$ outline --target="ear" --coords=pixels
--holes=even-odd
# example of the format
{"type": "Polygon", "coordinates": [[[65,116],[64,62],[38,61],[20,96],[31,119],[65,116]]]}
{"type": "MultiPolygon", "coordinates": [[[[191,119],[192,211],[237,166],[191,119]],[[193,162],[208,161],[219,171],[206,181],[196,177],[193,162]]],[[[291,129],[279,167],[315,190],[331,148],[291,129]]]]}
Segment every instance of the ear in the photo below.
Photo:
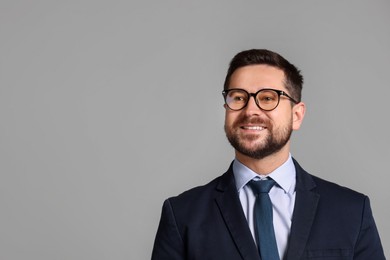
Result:
{"type": "Polygon", "coordinates": [[[293,130],[299,130],[304,118],[306,109],[306,105],[302,102],[299,103],[295,105],[294,105],[292,113],[293,113],[293,130]]]}

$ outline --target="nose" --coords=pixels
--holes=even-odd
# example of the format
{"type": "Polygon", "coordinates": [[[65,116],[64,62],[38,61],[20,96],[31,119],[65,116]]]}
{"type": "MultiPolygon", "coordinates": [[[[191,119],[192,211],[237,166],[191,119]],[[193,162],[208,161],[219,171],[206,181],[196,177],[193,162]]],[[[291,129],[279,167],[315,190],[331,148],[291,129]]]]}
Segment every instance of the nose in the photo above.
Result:
{"type": "Polygon", "coordinates": [[[244,109],[246,114],[251,115],[259,115],[261,112],[261,110],[256,103],[255,98],[254,96],[250,96],[250,97],[246,106],[244,109]]]}

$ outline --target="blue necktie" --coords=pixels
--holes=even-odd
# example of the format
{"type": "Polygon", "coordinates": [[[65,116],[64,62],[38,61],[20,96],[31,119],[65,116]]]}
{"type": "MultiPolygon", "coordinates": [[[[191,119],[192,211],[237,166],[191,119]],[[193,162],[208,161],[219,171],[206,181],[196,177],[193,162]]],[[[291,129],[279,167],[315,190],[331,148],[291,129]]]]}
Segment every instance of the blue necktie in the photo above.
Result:
{"type": "Polygon", "coordinates": [[[258,246],[259,252],[262,260],[280,260],[277,247],[273,225],[273,221],[272,204],[268,193],[275,183],[275,181],[271,179],[265,179],[267,180],[255,181],[253,180],[248,183],[251,188],[256,196],[256,200],[254,209],[255,227],[258,246]]]}

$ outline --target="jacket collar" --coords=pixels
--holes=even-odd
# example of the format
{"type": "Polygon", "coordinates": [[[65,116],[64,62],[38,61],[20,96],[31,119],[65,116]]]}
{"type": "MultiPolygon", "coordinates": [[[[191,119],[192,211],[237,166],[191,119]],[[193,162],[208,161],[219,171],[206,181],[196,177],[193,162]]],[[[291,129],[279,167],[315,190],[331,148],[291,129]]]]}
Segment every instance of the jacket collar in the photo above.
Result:
{"type": "Polygon", "coordinates": [[[307,243],[315,216],[320,196],[315,190],[316,185],[311,175],[309,174],[294,160],[297,175],[296,190],[296,198],[289,241],[286,260],[297,260],[301,258],[307,243]]]}
{"type": "Polygon", "coordinates": [[[217,186],[218,195],[216,198],[216,202],[219,208],[223,218],[237,248],[244,260],[260,260],[256,245],[251,234],[248,224],[242,209],[241,202],[240,202],[236,187],[232,168],[232,164],[231,164],[228,171],[223,175],[222,175],[219,183],[217,186]]]}
{"type": "MultiPolygon", "coordinates": [[[[286,260],[296,260],[300,259],[304,251],[315,215],[320,196],[315,191],[316,185],[311,175],[302,168],[294,158],[293,161],[296,168],[296,198],[288,247],[286,256],[286,260]]],[[[221,176],[220,180],[216,188],[219,193],[216,198],[216,202],[220,210],[226,224],[232,236],[234,242],[243,259],[246,260],[258,260],[260,259],[255,242],[254,242],[238,196],[231,164],[227,172],[221,176]]]]}

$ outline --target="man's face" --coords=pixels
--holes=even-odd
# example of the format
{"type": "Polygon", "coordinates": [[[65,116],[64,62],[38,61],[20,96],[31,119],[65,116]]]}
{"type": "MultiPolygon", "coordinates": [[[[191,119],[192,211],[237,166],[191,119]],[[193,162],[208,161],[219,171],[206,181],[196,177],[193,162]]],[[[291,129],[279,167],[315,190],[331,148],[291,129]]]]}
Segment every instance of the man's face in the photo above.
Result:
{"type": "MultiPolygon", "coordinates": [[[[246,107],[238,111],[231,110],[225,106],[226,110],[225,119],[225,130],[227,138],[236,151],[251,158],[257,159],[261,159],[277,152],[284,148],[289,141],[293,129],[298,129],[300,124],[294,123],[293,110],[291,103],[288,98],[281,96],[279,104],[273,111],[262,111],[256,104],[254,98],[251,97],[246,107]]],[[[288,93],[284,85],[285,76],[283,71],[277,68],[265,65],[252,65],[239,68],[231,75],[229,88],[238,88],[243,89],[250,93],[256,93],[259,89],[270,88],[284,91],[288,93]]]]}

